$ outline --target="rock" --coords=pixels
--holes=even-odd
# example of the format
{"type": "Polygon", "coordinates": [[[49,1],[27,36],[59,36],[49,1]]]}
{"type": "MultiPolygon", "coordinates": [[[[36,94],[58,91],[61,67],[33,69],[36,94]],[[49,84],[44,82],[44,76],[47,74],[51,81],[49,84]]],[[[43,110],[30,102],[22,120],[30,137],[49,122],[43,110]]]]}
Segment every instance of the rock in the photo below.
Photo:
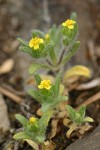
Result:
{"type": "Polygon", "coordinates": [[[5,102],[1,94],[0,95],[0,130],[1,128],[4,132],[10,129],[10,122],[8,116],[7,107],[5,102]]]}
{"type": "Polygon", "coordinates": [[[92,133],[86,136],[82,139],[78,140],[66,148],[65,150],[100,150],[100,124],[92,133]]]}
{"type": "Polygon", "coordinates": [[[13,69],[14,65],[14,60],[10,58],[6,60],[5,60],[0,67],[0,74],[4,74],[8,73],[13,69]]]}

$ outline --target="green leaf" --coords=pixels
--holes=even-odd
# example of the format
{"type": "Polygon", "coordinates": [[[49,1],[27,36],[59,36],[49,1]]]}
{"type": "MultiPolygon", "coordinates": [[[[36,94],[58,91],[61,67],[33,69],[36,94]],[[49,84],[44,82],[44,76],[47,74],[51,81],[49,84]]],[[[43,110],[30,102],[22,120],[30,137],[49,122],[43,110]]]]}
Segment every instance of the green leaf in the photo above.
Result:
{"type": "Polygon", "coordinates": [[[77,14],[74,12],[72,13],[70,18],[72,18],[70,19],[75,21],[77,18],[77,14]]]}
{"type": "Polygon", "coordinates": [[[28,46],[21,46],[19,49],[22,51],[27,53],[34,58],[40,58],[42,56],[39,54],[42,54],[36,51],[35,52],[28,46]]]}
{"type": "Polygon", "coordinates": [[[31,55],[32,55],[32,50],[27,46],[22,46],[18,49],[20,50],[28,53],[31,55]]]}
{"type": "Polygon", "coordinates": [[[17,114],[15,116],[16,118],[22,125],[23,126],[25,127],[27,124],[27,119],[21,115],[17,114]]]}
{"type": "MultiPolygon", "coordinates": [[[[56,97],[49,97],[48,95],[47,102],[45,97],[43,102],[42,100],[42,112],[46,112],[48,110],[52,109],[57,106],[60,102],[65,101],[69,100],[68,99],[68,97],[66,96],[60,96],[59,94],[59,96],[55,98],[56,97]]],[[[42,97],[42,99],[43,99],[43,98],[42,97]]]]}
{"type": "Polygon", "coordinates": [[[94,120],[90,117],[85,117],[83,121],[84,122],[93,122],[94,120]]]}
{"type": "Polygon", "coordinates": [[[77,124],[81,124],[83,121],[83,119],[80,114],[76,112],[76,115],[74,119],[73,118],[73,122],[75,122],[77,124]]]}
{"type": "Polygon", "coordinates": [[[35,74],[34,77],[37,84],[38,86],[40,84],[42,79],[41,78],[38,74],[35,74]]]}
{"type": "Polygon", "coordinates": [[[42,108],[42,112],[46,112],[48,110],[53,108],[52,103],[45,102],[47,103],[43,102],[42,105],[41,110],[42,108]]]}
{"type": "Polygon", "coordinates": [[[36,136],[36,138],[39,144],[40,143],[44,143],[45,139],[45,133],[46,132],[42,133],[36,136]]]}
{"type": "Polygon", "coordinates": [[[34,73],[38,70],[43,68],[48,69],[52,69],[47,65],[43,64],[39,64],[36,63],[32,64],[29,68],[29,72],[30,74],[34,73]]]}
{"type": "Polygon", "coordinates": [[[56,80],[53,88],[55,96],[57,97],[59,94],[60,86],[61,78],[61,74],[59,73],[56,78],[56,80]]]}
{"type": "Polygon", "coordinates": [[[25,41],[20,38],[17,38],[18,41],[24,46],[28,46],[28,42],[25,41]]]}
{"type": "Polygon", "coordinates": [[[33,49],[28,46],[22,46],[21,45],[20,50],[29,54],[34,58],[38,58],[36,59],[44,57],[47,55],[44,53],[44,46],[42,45],[40,45],[39,49],[37,50],[39,51],[37,51],[33,49]]]}
{"type": "Polygon", "coordinates": [[[44,114],[43,112],[43,116],[40,118],[39,123],[41,128],[46,129],[47,126],[51,117],[53,113],[53,111],[51,110],[47,110],[44,114]]]}
{"type": "Polygon", "coordinates": [[[44,51],[45,53],[49,53],[49,52],[53,47],[54,46],[52,42],[48,43],[46,46],[45,44],[44,51]]]}
{"type": "Polygon", "coordinates": [[[62,95],[64,91],[64,87],[65,88],[63,84],[60,84],[59,94],[62,95]]]}
{"type": "Polygon", "coordinates": [[[76,117],[76,112],[71,106],[67,105],[66,107],[68,112],[68,114],[71,120],[74,122],[74,120],[76,117]]]}
{"type": "Polygon", "coordinates": [[[26,134],[24,132],[20,132],[16,134],[12,137],[17,140],[26,139],[30,139],[30,136],[26,134]]]}
{"type": "Polygon", "coordinates": [[[58,27],[58,28],[54,25],[50,32],[50,40],[52,41],[55,53],[56,53],[56,56],[58,56],[58,53],[61,52],[62,48],[62,36],[63,38],[61,30],[61,26],[58,27]]]}
{"type": "Polygon", "coordinates": [[[68,99],[68,97],[66,96],[61,96],[59,95],[57,99],[58,102],[63,101],[67,101],[68,99]]]}
{"type": "Polygon", "coordinates": [[[78,112],[81,116],[83,119],[85,117],[86,107],[87,106],[81,106],[81,107],[78,112]]]}
{"type": "Polygon", "coordinates": [[[42,98],[38,90],[29,89],[28,92],[28,94],[32,96],[35,100],[41,103],[42,103],[42,98]]]}
{"type": "Polygon", "coordinates": [[[50,31],[50,36],[54,41],[56,33],[57,29],[57,26],[55,25],[54,24],[50,31]]]}
{"type": "Polygon", "coordinates": [[[67,63],[75,53],[79,47],[80,43],[80,41],[76,41],[68,52],[67,56],[65,56],[62,62],[63,63],[67,63]]]}
{"type": "Polygon", "coordinates": [[[36,37],[42,37],[43,38],[44,37],[44,33],[42,31],[35,29],[33,31],[32,29],[32,34],[33,38],[36,37]]]}
{"type": "Polygon", "coordinates": [[[51,50],[50,48],[49,55],[50,53],[50,57],[51,59],[53,64],[55,65],[57,62],[56,54],[55,53],[54,48],[52,48],[51,50]]]}
{"type": "Polygon", "coordinates": [[[63,41],[64,45],[68,46],[69,45],[69,41],[68,38],[65,38],[63,41]]]}

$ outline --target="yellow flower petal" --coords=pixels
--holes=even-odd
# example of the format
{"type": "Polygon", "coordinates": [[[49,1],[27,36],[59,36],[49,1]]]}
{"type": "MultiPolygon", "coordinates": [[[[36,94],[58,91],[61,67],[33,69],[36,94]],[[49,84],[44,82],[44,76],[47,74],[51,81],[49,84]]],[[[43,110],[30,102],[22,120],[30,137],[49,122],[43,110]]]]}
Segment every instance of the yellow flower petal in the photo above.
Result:
{"type": "Polygon", "coordinates": [[[48,89],[46,90],[50,90],[51,86],[49,86],[44,88],[48,89]]]}
{"type": "Polygon", "coordinates": [[[73,29],[74,27],[75,26],[71,25],[67,27],[70,29],[73,29]]]}
{"type": "Polygon", "coordinates": [[[63,24],[62,22],[62,26],[66,26],[66,25],[65,21],[63,24]]]}
{"type": "Polygon", "coordinates": [[[37,46],[34,46],[34,50],[35,50],[39,49],[39,45],[35,45],[37,46]]]}
{"type": "Polygon", "coordinates": [[[40,43],[44,43],[44,40],[42,39],[40,39],[40,43]]]}
{"type": "Polygon", "coordinates": [[[41,89],[44,87],[42,85],[38,85],[38,88],[41,89]]]}

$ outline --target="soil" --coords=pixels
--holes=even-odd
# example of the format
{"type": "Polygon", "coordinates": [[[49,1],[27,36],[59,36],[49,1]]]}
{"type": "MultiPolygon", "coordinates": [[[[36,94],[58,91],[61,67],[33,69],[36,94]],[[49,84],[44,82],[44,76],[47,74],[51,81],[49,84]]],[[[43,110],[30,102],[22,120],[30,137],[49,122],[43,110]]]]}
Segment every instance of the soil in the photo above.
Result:
{"type": "MultiPolygon", "coordinates": [[[[29,81],[32,77],[29,76],[28,72],[28,68],[31,63],[35,61],[26,54],[23,53],[18,50],[19,44],[16,38],[21,37],[27,40],[30,38],[30,34],[32,29],[42,29],[45,33],[54,23],[58,25],[67,18],[68,18],[73,11],[77,12],[78,18],[77,18],[79,25],[79,38],[81,42],[80,48],[78,52],[72,59],[67,66],[67,68],[73,65],[78,64],[82,64],[88,66],[92,71],[92,75],[91,79],[85,81],[80,79],[77,81],[78,85],[89,83],[95,79],[100,79],[100,39],[100,1],[98,0],[93,1],[89,0],[84,1],[82,0],[75,0],[73,3],[73,0],[68,1],[68,0],[35,0],[16,0],[18,1],[10,0],[0,0],[0,66],[6,60],[10,58],[14,61],[14,66],[12,70],[4,74],[0,74],[0,93],[2,94],[4,100],[7,107],[7,112],[10,124],[10,130],[4,133],[1,128],[0,133],[0,150],[33,150],[27,143],[20,141],[15,141],[12,137],[19,127],[21,127],[19,123],[15,119],[15,114],[19,113],[29,118],[32,114],[37,115],[36,112],[40,107],[40,104],[34,100],[29,96],[28,97],[27,91],[30,87],[29,81]],[[1,89],[7,90],[3,93],[1,89]],[[6,95],[8,91],[10,94],[6,95]],[[14,98],[11,97],[13,93],[14,98]]],[[[82,88],[77,90],[77,85],[74,89],[73,85],[70,86],[69,94],[70,100],[71,105],[76,108],[80,105],[85,101],[87,102],[89,98],[93,99],[94,95],[95,102],[89,104],[87,108],[87,114],[96,121],[92,124],[93,128],[90,132],[85,134],[90,134],[98,125],[100,122],[100,96],[98,99],[97,97],[100,93],[100,84],[96,84],[93,88],[89,87],[89,88],[83,89],[82,88]]],[[[67,128],[63,127],[63,128],[52,140],[56,145],[56,150],[64,150],[72,143],[79,138],[76,137],[70,139],[66,139],[65,133],[67,128]]],[[[47,138],[50,131],[51,126],[49,124],[49,128],[47,130],[47,138]]],[[[100,80],[97,82],[100,83],[100,80]]]]}

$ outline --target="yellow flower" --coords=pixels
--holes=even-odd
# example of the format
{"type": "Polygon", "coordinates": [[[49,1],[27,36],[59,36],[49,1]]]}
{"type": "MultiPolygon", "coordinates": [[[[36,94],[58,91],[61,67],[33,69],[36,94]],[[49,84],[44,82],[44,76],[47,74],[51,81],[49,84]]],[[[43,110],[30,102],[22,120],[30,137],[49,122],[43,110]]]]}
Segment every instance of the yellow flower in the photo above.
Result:
{"type": "Polygon", "coordinates": [[[74,27],[74,25],[76,22],[72,20],[67,20],[61,24],[63,25],[61,26],[68,27],[69,29],[73,29],[74,27]]]}
{"type": "Polygon", "coordinates": [[[35,123],[37,119],[34,117],[32,117],[28,120],[32,123],[35,123]]]}
{"type": "Polygon", "coordinates": [[[39,86],[38,84],[38,88],[41,89],[46,88],[44,89],[50,90],[51,86],[51,81],[49,80],[42,80],[40,84],[39,86]]]}
{"type": "Polygon", "coordinates": [[[35,50],[39,49],[39,45],[42,43],[44,43],[44,40],[42,38],[34,37],[36,38],[32,38],[29,42],[29,46],[30,48],[34,48],[34,50],[35,50]]]}
{"type": "Polygon", "coordinates": [[[46,40],[49,40],[50,39],[50,35],[48,34],[46,34],[45,37],[46,40]]]}

